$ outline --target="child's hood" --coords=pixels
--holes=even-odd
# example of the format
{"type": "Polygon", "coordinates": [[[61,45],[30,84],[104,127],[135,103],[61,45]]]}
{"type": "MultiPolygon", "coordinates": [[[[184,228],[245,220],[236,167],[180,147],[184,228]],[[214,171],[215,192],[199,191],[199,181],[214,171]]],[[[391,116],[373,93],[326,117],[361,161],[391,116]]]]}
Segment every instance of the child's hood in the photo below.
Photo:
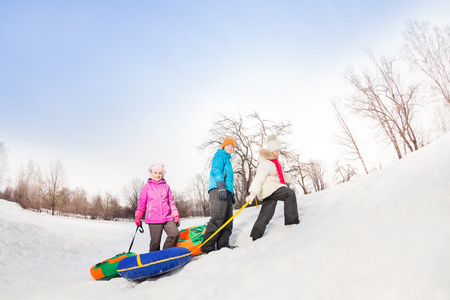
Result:
{"type": "Polygon", "coordinates": [[[272,152],[267,149],[263,148],[260,148],[259,153],[259,160],[260,162],[266,160],[275,159],[275,157],[272,152]]]}

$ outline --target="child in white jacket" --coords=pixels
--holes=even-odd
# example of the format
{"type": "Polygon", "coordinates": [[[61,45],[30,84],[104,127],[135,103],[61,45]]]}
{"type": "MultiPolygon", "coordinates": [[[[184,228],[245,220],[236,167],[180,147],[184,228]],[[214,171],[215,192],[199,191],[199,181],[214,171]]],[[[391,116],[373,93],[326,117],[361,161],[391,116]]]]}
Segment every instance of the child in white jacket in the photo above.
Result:
{"type": "Polygon", "coordinates": [[[253,227],[250,235],[254,241],[262,237],[266,228],[274,214],[278,199],[284,202],[284,209],[285,225],[299,224],[299,220],[298,213],[296,196],[294,190],[287,187],[286,183],[292,183],[291,178],[288,174],[283,172],[282,168],[278,160],[281,151],[281,146],[275,135],[269,135],[267,149],[261,148],[259,151],[260,156],[256,174],[254,179],[249,189],[250,193],[246,200],[252,203],[256,196],[262,200],[262,208],[253,227]]]}

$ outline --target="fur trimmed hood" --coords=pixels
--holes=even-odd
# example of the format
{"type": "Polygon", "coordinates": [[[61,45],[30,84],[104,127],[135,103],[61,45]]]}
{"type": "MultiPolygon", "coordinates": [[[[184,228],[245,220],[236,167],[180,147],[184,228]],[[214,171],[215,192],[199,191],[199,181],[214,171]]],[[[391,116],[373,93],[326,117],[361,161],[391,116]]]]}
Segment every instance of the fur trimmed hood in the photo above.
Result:
{"type": "Polygon", "coordinates": [[[275,157],[271,151],[267,149],[263,148],[260,148],[259,151],[259,161],[264,160],[276,159],[275,158],[275,157]]]}

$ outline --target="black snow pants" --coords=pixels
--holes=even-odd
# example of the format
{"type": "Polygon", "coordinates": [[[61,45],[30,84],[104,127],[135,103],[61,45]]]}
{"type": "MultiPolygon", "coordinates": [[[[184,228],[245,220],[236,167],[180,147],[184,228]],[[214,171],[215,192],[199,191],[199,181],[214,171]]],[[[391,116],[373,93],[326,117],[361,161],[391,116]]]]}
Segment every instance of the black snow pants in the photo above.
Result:
{"type": "Polygon", "coordinates": [[[296,196],[294,190],[287,187],[280,187],[273,193],[269,196],[263,200],[261,210],[253,227],[250,235],[254,240],[258,239],[262,237],[265,231],[267,225],[268,225],[274,214],[278,200],[284,201],[284,211],[285,225],[299,224],[299,220],[298,213],[296,196]]]}
{"type": "MultiPolygon", "coordinates": [[[[227,221],[231,218],[233,214],[232,205],[232,197],[231,192],[227,191],[227,200],[222,200],[218,198],[218,189],[213,189],[209,191],[210,201],[210,208],[211,218],[207,225],[203,239],[204,242],[211,236],[227,221]]],[[[229,239],[231,235],[233,226],[233,221],[231,221],[218,233],[205,244],[201,248],[202,252],[207,253],[215,250],[219,250],[224,247],[229,247],[229,239]]]]}

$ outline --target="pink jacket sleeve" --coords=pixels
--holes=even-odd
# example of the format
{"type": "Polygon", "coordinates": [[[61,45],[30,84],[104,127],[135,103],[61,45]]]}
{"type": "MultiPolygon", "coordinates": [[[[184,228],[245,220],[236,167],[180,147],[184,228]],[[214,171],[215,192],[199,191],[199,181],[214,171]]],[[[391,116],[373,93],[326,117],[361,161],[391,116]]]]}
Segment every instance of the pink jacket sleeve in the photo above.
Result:
{"type": "Polygon", "coordinates": [[[145,212],[146,208],[147,200],[147,184],[145,184],[141,190],[139,199],[138,201],[137,210],[139,210],[143,212],[145,212]]]}

